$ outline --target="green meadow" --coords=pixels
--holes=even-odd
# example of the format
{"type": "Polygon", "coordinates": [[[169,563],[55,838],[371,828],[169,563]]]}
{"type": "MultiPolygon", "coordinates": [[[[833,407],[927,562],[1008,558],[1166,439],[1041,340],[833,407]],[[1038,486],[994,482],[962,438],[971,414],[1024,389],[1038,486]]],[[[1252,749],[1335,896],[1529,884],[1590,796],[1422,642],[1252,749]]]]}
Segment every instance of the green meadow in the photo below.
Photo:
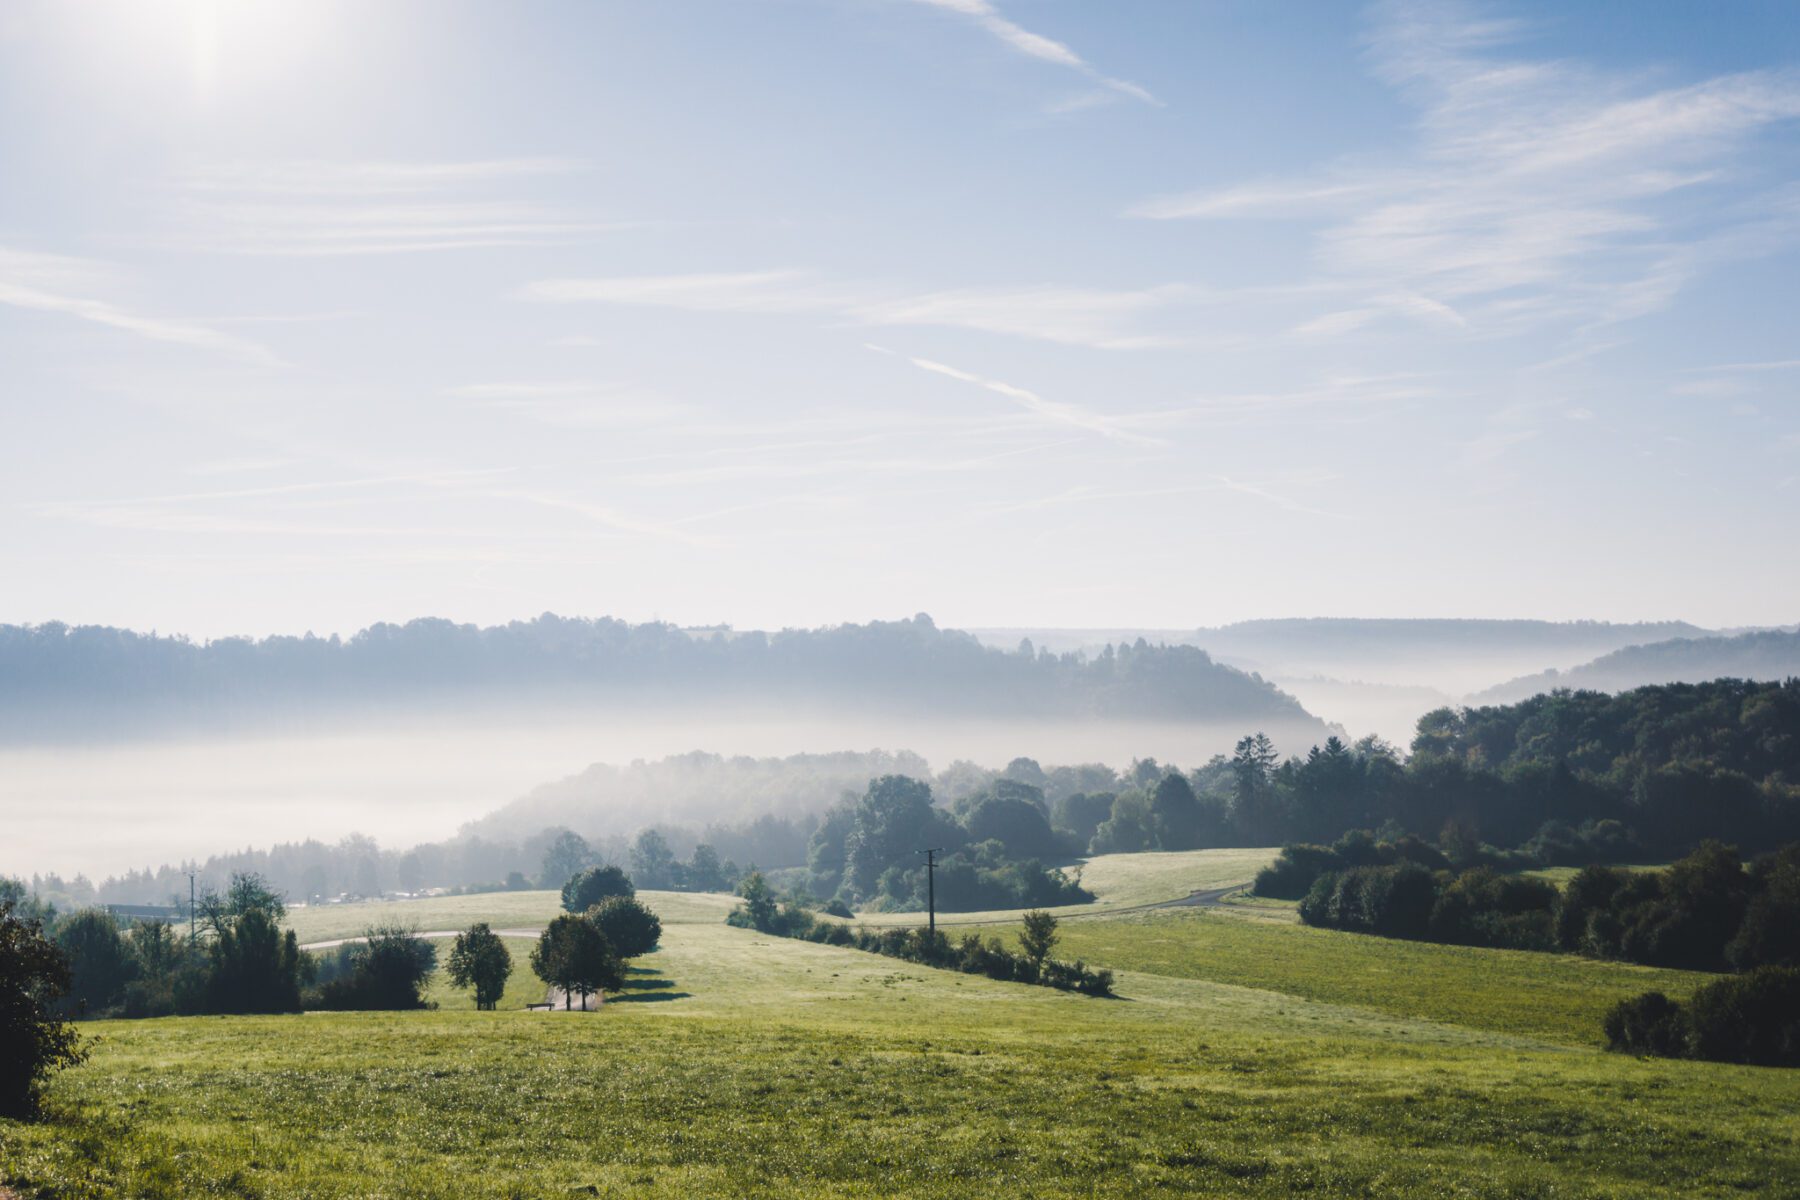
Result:
{"type": "MultiPolygon", "coordinates": [[[[1552,957],[1385,942],[1221,910],[1139,911],[1064,923],[1062,953],[1117,968],[1120,999],[1100,1000],[932,970],[851,950],[768,937],[720,924],[716,897],[652,898],[667,922],[661,949],[635,962],[629,987],[596,1014],[528,1013],[521,1005],[542,995],[524,962],[528,940],[510,941],[518,968],[501,1012],[481,1013],[437,981],[434,1012],[176,1019],[87,1025],[94,1056],[52,1086],[53,1121],[0,1125],[0,1178],[22,1195],[179,1197],[1258,1196],[1580,1197],[1800,1195],[1800,1072],[1615,1056],[1598,1049],[1597,1016],[1616,996],[1655,985],[1683,995],[1697,977],[1552,957]]],[[[529,926],[531,894],[450,898],[412,924],[442,929],[485,916],[499,929],[529,926]]],[[[1202,859],[1150,886],[1180,896],[1217,873],[1202,859]]],[[[356,931],[320,919],[307,940],[356,931]]]]}

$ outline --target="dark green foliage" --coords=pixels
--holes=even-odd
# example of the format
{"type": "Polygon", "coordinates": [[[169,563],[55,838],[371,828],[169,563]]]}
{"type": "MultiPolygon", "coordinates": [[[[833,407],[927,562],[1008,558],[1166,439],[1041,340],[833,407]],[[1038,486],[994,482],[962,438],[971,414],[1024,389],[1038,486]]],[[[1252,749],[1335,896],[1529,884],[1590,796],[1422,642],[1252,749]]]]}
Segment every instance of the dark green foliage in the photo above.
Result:
{"type": "Polygon", "coordinates": [[[743,902],[728,915],[727,923],[767,933],[773,932],[779,908],[778,897],[760,871],[752,870],[740,883],[738,892],[743,902]]]}
{"type": "Polygon", "coordinates": [[[286,918],[286,907],[283,899],[260,874],[253,872],[233,872],[225,893],[220,893],[209,887],[200,896],[196,905],[196,915],[201,926],[216,935],[252,910],[260,911],[277,924],[286,918]]]}
{"type": "Polygon", "coordinates": [[[828,915],[846,919],[853,917],[854,913],[849,906],[839,899],[833,898],[824,905],[822,911],[828,915]]]}
{"type": "Polygon", "coordinates": [[[57,924],[55,939],[69,961],[71,980],[61,1004],[64,1011],[79,1015],[100,1015],[121,999],[127,985],[134,976],[134,963],[114,917],[104,910],[89,908],[69,915],[57,924]]]}
{"type": "Polygon", "coordinates": [[[588,909],[586,915],[605,936],[618,956],[629,959],[648,953],[656,947],[662,932],[661,922],[647,906],[633,898],[613,896],[588,909]]]}
{"type": "Polygon", "coordinates": [[[919,849],[944,844],[932,836],[944,822],[933,809],[929,785],[904,776],[890,775],[874,780],[856,806],[853,823],[846,839],[846,882],[860,895],[874,895],[880,875],[898,862],[911,862],[919,849]]]}
{"type": "Polygon", "coordinates": [[[1389,866],[1360,866],[1320,876],[1301,903],[1300,916],[1306,924],[1386,936],[1515,949],[1550,949],[1553,944],[1553,915],[1558,893],[1553,884],[1532,878],[1500,875],[1482,866],[1452,877],[1448,872],[1433,873],[1415,862],[1405,861],[1389,866]]]}
{"type": "Polygon", "coordinates": [[[1100,824],[1110,816],[1115,796],[1112,792],[1103,791],[1094,793],[1077,792],[1057,800],[1052,807],[1054,828],[1067,833],[1075,843],[1081,846],[1088,845],[1100,824]]]}
{"type": "Polygon", "coordinates": [[[132,961],[132,980],[125,986],[122,1003],[122,1015],[128,1018],[162,1017],[199,1009],[204,987],[204,956],[188,943],[185,930],[178,933],[168,922],[152,920],[136,923],[125,938],[132,961]]]}
{"type": "Polygon", "coordinates": [[[1779,1067],[1800,1067],[1800,968],[1760,967],[1745,974],[1720,979],[1699,988],[1685,1007],[1654,991],[1620,1003],[1605,1017],[1605,1031],[1612,1050],[1779,1067]]]}
{"type": "Polygon", "coordinates": [[[272,916],[260,908],[252,908],[225,924],[209,948],[210,960],[203,1001],[207,1011],[218,1013],[273,1013],[300,1010],[301,956],[293,931],[283,933],[272,916]]]}
{"type": "Polygon", "coordinates": [[[1019,786],[1019,790],[1035,794],[1035,800],[1029,795],[999,794],[982,797],[973,804],[962,821],[969,839],[974,842],[999,841],[1011,857],[1020,858],[1054,857],[1060,850],[1060,840],[1053,831],[1038,789],[1019,786]]]}
{"type": "Polygon", "coordinates": [[[436,966],[436,947],[430,942],[416,937],[414,930],[389,926],[368,929],[363,940],[340,948],[345,970],[323,984],[313,999],[315,1007],[331,1010],[407,1010],[427,1007],[421,992],[436,966]]]}
{"type": "Polygon", "coordinates": [[[597,992],[616,991],[623,985],[623,968],[611,944],[595,924],[583,917],[566,914],[554,919],[541,935],[530,959],[534,972],[549,985],[565,992],[565,1007],[572,1007],[571,998],[579,995],[585,1008],[587,998],[597,992]]]}
{"type": "Polygon", "coordinates": [[[1741,923],[1726,951],[1727,958],[1735,968],[1744,969],[1760,965],[1800,966],[1800,842],[1754,861],[1750,871],[1750,897],[1741,923]]]}
{"type": "Polygon", "coordinates": [[[633,880],[619,866],[607,864],[573,874],[562,887],[562,908],[571,913],[583,913],[596,904],[613,897],[633,898],[636,891],[633,880]]]}
{"type": "Polygon", "coordinates": [[[1692,1052],[1698,1058],[1774,1066],[1800,1066],[1800,969],[1785,967],[1762,967],[1743,975],[1725,978],[1699,988],[1688,1005],[1688,1015],[1692,1030],[1692,1052]]]}
{"type": "Polygon", "coordinates": [[[23,1118],[35,1113],[40,1085],[54,1071],[81,1062],[86,1053],[74,1028],[56,1014],[56,1004],[72,982],[67,960],[56,944],[44,937],[39,921],[19,916],[10,900],[0,901],[0,1117],[23,1118]]]}
{"type": "Polygon", "coordinates": [[[1026,956],[1040,969],[1048,958],[1058,940],[1057,921],[1054,915],[1041,910],[1032,910],[1025,913],[1022,919],[1023,927],[1019,936],[1021,946],[1026,956]]]}
{"type": "Polygon", "coordinates": [[[488,923],[482,922],[457,935],[447,961],[448,972],[454,986],[473,990],[478,1011],[495,1009],[513,969],[511,955],[502,939],[492,931],[488,923]]]}
{"type": "Polygon", "coordinates": [[[1687,1016],[1681,1005],[1661,993],[1653,991],[1621,1001],[1608,1012],[1602,1023],[1609,1048],[1616,1051],[1682,1058],[1688,1051],[1691,1031],[1687,1016]]]}
{"type": "MultiPolygon", "coordinates": [[[[1711,841],[1661,872],[1629,872],[1590,867],[1573,878],[1556,919],[1557,940],[1565,949],[1653,965],[1717,971],[1727,967],[1727,951],[1745,922],[1754,886],[1768,881],[1746,874],[1735,851],[1711,841]]],[[[1747,956],[1739,965],[1754,965],[1758,960],[1747,956]]],[[[1739,953],[1751,955],[1748,940],[1739,953]]]]}
{"type": "Polygon", "coordinates": [[[1332,847],[1301,843],[1285,847],[1275,862],[1259,871],[1252,889],[1256,895],[1287,899],[1297,899],[1305,896],[1320,875],[1360,866],[1381,866],[1412,863],[1431,871],[1448,868],[1450,860],[1438,849],[1410,834],[1388,841],[1377,841],[1374,835],[1364,829],[1345,832],[1332,847]]]}

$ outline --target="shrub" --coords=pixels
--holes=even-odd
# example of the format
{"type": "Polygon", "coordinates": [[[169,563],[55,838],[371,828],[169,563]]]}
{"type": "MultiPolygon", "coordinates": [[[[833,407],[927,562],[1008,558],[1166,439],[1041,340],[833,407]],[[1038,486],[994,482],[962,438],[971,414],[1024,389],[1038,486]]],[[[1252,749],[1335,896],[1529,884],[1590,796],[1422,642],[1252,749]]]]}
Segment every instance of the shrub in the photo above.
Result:
{"type": "Polygon", "coordinates": [[[422,991],[436,965],[436,946],[415,936],[412,930],[398,927],[374,927],[367,931],[363,942],[349,945],[340,960],[349,968],[324,984],[312,999],[317,1008],[332,1010],[407,1010],[427,1007],[422,991]]]}
{"type": "Polygon", "coordinates": [[[1608,1013],[1602,1022],[1610,1050],[1679,1058],[1687,1053],[1690,1033],[1688,1018],[1681,1005],[1661,993],[1653,991],[1619,1002],[1608,1013]]]}
{"type": "Polygon", "coordinates": [[[26,1117],[36,1112],[40,1084],[54,1071],[81,1062],[86,1054],[73,1027],[54,1013],[53,1005],[71,983],[68,964],[60,949],[43,935],[40,923],[17,916],[11,902],[0,902],[0,1065],[0,1117],[26,1117]]]}
{"type": "Polygon", "coordinates": [[[1785,967],[1762,967],[1740,976],[1725,978],[1699,988],[1688,1006],[1693,1052],[1697,1057],[1714,1060],[1776,1066],[1800,1066],[1800,969],[1785,967]]]}

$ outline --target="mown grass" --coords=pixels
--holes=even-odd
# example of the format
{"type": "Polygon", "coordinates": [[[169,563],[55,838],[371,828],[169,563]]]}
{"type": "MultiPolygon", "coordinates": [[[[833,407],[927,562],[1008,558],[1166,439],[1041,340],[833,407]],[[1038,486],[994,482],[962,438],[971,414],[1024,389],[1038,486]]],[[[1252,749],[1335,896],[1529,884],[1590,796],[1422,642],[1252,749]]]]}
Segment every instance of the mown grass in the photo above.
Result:
{"type": "MultiPolygon", "coordinates": [[[[1506,998],[1520,1010],[1512,1031],[1410,1018],[1371,1001],[1356,1005],[1295,995],[1170,974],[1121,973],[1121,1000],[1104,1001],[939,972],[844,949],[772,938],[714,924],[670,924],[662,949],[640,960],[631,999],[590,1015],[452,1012],[181,1019],[103,1024],[92,1062],[60,1077],[51,1095],[61,1120],[37,1127],[0,1123],[0,1180],[55,1196],[1014,1196],[1696,1196],[1800,1194],[1800,1072],[1624,1058],[1557,1040],[1563,1017],[1541,1015],[1529,990],[1506,998]]],[[[1289,937],[1289,929],[1195,912],[1067,924],[1068,940],[1116,934],[1120,952],[1155,966],[1139,938],[1177,936],[1215,947],[1214,927],[1261,936],[1266,955],[1319,957],[1319,976],[1338,968],[1329,939],[1289,937]]],[[[1434,972],[1453,991],[1471,984],[1435,959],[1393,973],[1434,972]]],[[[1172,947],[1163,969],[1186,969],[1172,947]]]]}

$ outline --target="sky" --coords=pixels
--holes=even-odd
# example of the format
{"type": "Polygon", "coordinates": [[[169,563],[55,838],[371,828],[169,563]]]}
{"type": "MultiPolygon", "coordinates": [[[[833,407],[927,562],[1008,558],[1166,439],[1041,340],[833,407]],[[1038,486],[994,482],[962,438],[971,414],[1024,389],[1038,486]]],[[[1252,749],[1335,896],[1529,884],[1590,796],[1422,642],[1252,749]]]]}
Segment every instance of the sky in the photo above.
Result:
{"type": "Polygon", "coordinates": [[[1790,3],[1270,4],[1255,0],[679,0],[560,3],[20,3],[0,18],[0,622],[107,623],[195,636],[334,631],[427,615],[487,623],[555,612],[771,628],[932,613],[941,625],[1189,628],[1257,617],[1340,615],[1692,620],[1710,626],[1791,623],[1800,589],[1800,7],[1790,3]]]}

